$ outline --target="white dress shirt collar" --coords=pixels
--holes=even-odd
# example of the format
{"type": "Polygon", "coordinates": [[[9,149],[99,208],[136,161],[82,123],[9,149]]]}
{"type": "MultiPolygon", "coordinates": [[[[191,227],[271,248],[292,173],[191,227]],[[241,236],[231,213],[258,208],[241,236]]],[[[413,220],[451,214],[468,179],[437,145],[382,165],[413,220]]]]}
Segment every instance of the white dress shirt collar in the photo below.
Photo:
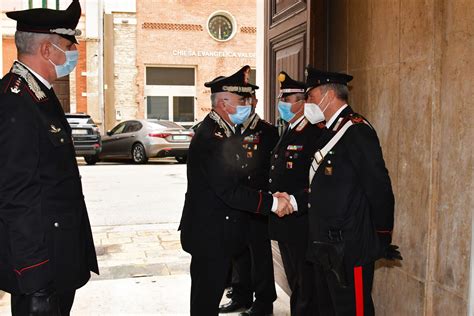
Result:
{"type": "Polygon", "coordinates": [[[333,124],[336,119],[345,108],[348,107],[348,104],[345,104],[335,113],[333,115],[327,122],[325,127],[329,129],[332,124],[333,124]]]}

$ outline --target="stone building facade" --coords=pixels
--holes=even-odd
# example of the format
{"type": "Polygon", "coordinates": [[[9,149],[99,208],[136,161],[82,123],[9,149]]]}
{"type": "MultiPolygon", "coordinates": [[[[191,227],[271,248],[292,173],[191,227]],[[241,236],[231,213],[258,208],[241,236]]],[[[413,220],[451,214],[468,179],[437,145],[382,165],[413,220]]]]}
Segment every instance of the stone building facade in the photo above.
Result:
{"type": "Polygon", "coordinates": [[[256,69],[256,23],[255,0],[229,1],[160,1],[138,0],[137,4],[136,63],[137,67],[136,82],[136,116],[145,118],[159,116],[187,125],[203,119],[210,109],[210,90],[204,87],[204,83],[220,75],[230,75],[246,64],[256,69]],[[231,22],[234,33],[229,40],[222,41],[212,38],[208,27],[222,27],[222,33],[227,25],[222,23],[215,25],[210,21],[214,16],[225,16],[224,22],[231,22]],[[174,75],[182,82],[166,82],[160,79],[162,75],[174,75]]]}

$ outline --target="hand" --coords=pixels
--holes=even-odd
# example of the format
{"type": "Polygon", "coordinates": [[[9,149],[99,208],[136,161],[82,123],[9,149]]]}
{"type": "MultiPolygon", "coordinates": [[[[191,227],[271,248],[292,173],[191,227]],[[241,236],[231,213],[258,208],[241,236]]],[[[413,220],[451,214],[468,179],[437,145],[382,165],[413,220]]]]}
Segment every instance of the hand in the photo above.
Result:
{"type": "Polygon", "coordinates": [[[382,255],[383,257],[384,258],[388,260],[403,260],[403,259],[399,250],[398,251],[399,247],[397,245],[389,244],[384,250],[382,255]]]}
{"type": "Polygon", "coordinates": [[[42,289],[34,293],[26,295],[29,302],[29,315],[40,316],[59,316],[61,315],[59,307],[59,304],[56,292],[52,288],[48,288],[42,289]]]}
{"type": "Polygon", "coordinates": [[[284,198],[290,202],[291,201],[290,196],[288,193],[284,192],[276,192],[272,195],[277,198],[284,198]]]}
{"type": "Polygon", "coordinates": [[[283,197],[279,197],[278,200],[278,206],[276,214],[280,217],[291,214],[294,211],[290,201],[283,197]]]}

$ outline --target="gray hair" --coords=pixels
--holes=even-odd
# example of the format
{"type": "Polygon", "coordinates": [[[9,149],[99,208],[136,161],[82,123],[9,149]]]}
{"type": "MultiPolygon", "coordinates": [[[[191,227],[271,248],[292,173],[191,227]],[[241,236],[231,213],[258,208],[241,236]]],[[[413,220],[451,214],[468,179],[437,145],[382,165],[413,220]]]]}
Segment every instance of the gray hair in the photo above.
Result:
{"type": "Polygon", "coordinates": [[[344,101],[348,101],[349,94],[349,90],[347,86],[343,84],[331,83],[330,84],[326,84],[321,87],[323,91],[321,92],[325,93],[329,90],[333,90],[335,93],[337,98],[344,101]]]}
{"type": "Polygon", "coordinates": [[[46,40],[51,42],[55,44],[59,44],[59,37],[53,34],[35,33],[31,32],[15,31],[15,42],[19,55],[23,54],[27,55],[31,55],[35,54],[38,50],[40,45],[46,40]]]}
{"type": "Polygon", "coordinates": [[[216,108],[214,107],[216,106],[218,101],[220,100],[220,95],[223,93],[221,92],[215,92],[217,93],[213,93],[210,95],[212,108],[216,108]]]}

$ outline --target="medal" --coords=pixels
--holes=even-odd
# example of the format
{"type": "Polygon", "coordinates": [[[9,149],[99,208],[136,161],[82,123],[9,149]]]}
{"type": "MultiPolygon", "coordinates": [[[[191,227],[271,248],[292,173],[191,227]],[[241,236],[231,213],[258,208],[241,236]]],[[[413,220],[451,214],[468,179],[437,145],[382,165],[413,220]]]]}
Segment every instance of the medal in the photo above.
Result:
{"type": "Polygon", "coordinates": [[[326,166],[324,170],[324,174],[328,176],[332,176],[333,174],[333,170],[332,166],[326,166]]]}

